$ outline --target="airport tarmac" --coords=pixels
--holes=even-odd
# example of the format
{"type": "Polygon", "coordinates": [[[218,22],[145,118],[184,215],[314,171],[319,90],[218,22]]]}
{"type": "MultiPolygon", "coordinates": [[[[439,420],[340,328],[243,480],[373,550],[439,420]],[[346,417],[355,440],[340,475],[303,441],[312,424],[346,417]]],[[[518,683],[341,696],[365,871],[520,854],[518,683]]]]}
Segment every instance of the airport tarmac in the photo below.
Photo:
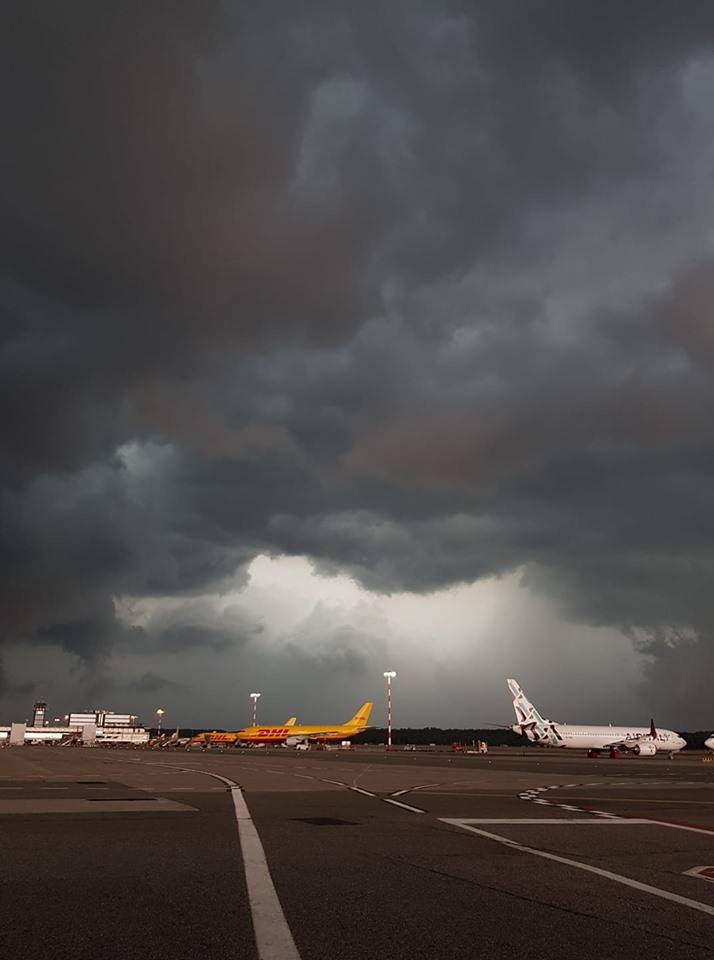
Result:
{"type": "Polygon", "coordinates": [[[714,956],[714,878],[714,803],[714,766],[699,755],[612,761],[538,750],[496,752],[486,757],[357,750],[352,752],[111,750],[37,746],[0,749],[0,915],[4,954],[17,960],[36,958],[228,958],[275,960],[338,960],[444,958],[545,958],[559,960],[649,957],[673,960],[714,956]]]}

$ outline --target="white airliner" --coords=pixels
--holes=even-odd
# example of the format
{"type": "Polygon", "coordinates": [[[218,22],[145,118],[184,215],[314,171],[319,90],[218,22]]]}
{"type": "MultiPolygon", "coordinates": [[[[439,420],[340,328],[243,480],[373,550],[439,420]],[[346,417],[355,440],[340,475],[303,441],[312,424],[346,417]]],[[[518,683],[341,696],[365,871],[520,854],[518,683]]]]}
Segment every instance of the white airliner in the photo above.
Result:
{"type": "Polygon", "coordinates": [[[630,752],[637,756],[653,756],[658,752],[665,752],[672,755],[686,746],[686,741],[672,730],[656,730],[653,719],[649,728],[559,724],[542,718],[536,709],[528,700],[516,680],[508,678],[507,683],[512,694],[517,723],[511,729],[541,746],[587,750],[588,757],[597,757],[601,751],[607,751],[613,759],[621,752],[630,752]]]}
{"type": "Polygon", "coordinates": [[[706,740],[705,741],[704,746],[709,749],[713,751],[714,751],[714,734],[712,734],[712,736],[706,740]]]}

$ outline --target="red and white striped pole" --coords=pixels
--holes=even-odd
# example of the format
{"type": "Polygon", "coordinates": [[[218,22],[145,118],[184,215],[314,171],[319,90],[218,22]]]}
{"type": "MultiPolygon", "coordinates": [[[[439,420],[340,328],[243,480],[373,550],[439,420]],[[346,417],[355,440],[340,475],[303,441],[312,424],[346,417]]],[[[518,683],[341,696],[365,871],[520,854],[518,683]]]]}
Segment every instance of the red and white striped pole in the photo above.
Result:
{"type": "Polygon", "coordinates": [[[252,710],[252,725],[253,727],[257,726],[257,701],[261,694],[257,692],[249,694],[253,701],[252,710]]]}
{"type": "Polygon", "coordinates": [[[387,749],[389,752],[392,748],[392,690],[391,683],[392,679],[396,677],[396,671],[384,671],[384,676],[387,680],[387,730],[388,734],[387,745],[387,749]]]}

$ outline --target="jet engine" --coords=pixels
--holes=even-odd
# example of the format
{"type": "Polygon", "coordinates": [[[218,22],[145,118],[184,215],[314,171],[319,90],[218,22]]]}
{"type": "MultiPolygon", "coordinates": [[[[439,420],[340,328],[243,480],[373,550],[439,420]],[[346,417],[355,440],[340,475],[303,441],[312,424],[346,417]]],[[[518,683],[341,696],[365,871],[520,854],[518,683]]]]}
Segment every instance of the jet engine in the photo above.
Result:
{"type": "Polygon", "coordinates": [[[657,751],[656,745],[650,741],[647,741],[636,744],[633,748],[632,752],[637,756],[654,756],[657,751]]]}

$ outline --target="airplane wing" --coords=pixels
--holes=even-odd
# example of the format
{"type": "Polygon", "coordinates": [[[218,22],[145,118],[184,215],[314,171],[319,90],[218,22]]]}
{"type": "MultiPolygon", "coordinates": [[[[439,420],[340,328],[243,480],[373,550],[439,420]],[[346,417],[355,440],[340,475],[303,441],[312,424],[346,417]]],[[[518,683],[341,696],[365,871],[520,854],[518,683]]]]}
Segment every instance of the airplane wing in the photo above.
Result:
{"type": "Polygon", "coordinates": [[[345,732],[338,730],[331,731],[323,731],[319,733],[307,734],[299,734],[292,736],[288,735],[284,740],[296,743],[318,743],[326,739],[346,738],[345,732]]]}
{"type": "Polygon", "coordinates": [[[650,724],[650,729],[648,733],[619,740],[605,745],[603,749],[616,750],[628,752],[633,752],[639,755],[654,755],[657,751],[657,733],[653,718],[650,724]]]}
{"type": "MultiPolygon", "coordinates": [[[[640,737],[627,740],[622,739],[605,745],[601,749],[608,750],[614,750],[622,752],[631,752],[639,756],[652,756],[658,751],[658,747],[655,741],[646,734],[640,737]]],[[[659,749],[667,749],[660,745],[659,749]]]]}
{"type": "Polygon", "coordinates": [[[634,745],[644,742],[644,741],[651,742],[651,741],[648,735],[644,735],[641,737],[630,739],[622,739],[613,741],[603,745],[602,750],[615,749],[627,751],[632,749],[634,745]]]}

